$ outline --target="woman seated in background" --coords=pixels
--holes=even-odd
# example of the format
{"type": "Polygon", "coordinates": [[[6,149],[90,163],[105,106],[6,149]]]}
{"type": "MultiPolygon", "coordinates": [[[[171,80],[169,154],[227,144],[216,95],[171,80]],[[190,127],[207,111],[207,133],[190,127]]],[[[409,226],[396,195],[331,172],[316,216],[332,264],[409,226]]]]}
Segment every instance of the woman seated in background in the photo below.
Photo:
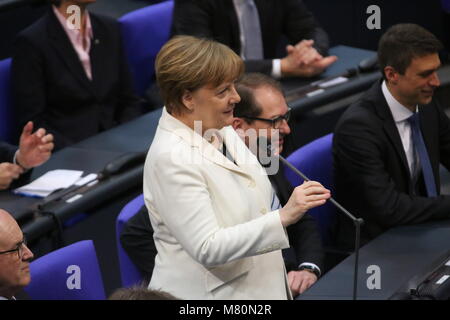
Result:
{"type": "Polygon", "coordinates": [[[329,191],[316,182],[308,182],[309,188],[296,188],[286,206],[279,210],[271,211],[271,203],[274,194],[265,172],[254,156],[230,125],[233,118],[234,105],[241,100],[234,87],[234,83],[242,73],[244,68],[243,62],[231,49],[214,41],[187,36],[177,36],[164,45],[156,59],[156,77],[165,104],[154,139],[147,156],[144,171],[144,195],[154,232],[154,238],[158,253],[155,260],[155,266],[149,289],[162,290],[182,299],[291,299],[281,250],[289,246],[285,228],[299,220],[308,209],[323,204],[330,196],[329,191]]]}
{"type": "Polygon", "coordinates": [[[121,35],[118,22],[113,19],[88,12],[87,6],[97,0],[49,0],[53,5],[44,16],[20,33],[15,42],[11,73],[14,107],[20,127],[31,120],[38,127],[46,128],[55,138],[55,150],[63,148],[139,116],[141,112],[139,101],[134,93],[126,59],[123,51],[121,35]],[[73,9],[78,7],[79,11],[73,9]]]}

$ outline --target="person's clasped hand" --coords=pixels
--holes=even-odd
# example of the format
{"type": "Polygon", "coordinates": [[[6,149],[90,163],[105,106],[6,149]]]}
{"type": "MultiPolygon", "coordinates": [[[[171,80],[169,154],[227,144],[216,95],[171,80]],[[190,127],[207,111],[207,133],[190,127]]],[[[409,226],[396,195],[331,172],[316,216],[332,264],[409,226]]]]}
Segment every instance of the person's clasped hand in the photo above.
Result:
{"type": "Polygon", "coordinates": [[[287,56],[281,60],[281,72],[283,76],[313,77],[321,73],[332,64],[338,60],[337,56],[330,56],[324,57],[318,53],[316,49],[313,46],[315,41],[311,40],[303,40],[294,46],[290,45],[286,46],[287,56]]]}

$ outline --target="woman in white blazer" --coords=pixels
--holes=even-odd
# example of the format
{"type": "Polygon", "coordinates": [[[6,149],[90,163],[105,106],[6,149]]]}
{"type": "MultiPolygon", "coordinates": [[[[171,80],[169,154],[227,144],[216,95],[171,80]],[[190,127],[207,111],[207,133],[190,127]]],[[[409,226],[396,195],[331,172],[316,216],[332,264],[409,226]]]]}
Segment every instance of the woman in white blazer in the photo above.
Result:
{"type": "Polygon", "coordinates": [[[284,228],[299,220],[308,209],[324,203],[329,196],[329,191],[316,182],[309,183],[309,187],[295,190],[287,205],[279,210],[271,211],[272,188],[264,170],[250,151],[231,127],[234,105],[241,100],[234,87],[234,83],[243,72],[243,62],[231,49],[214,41],[186,36],[180,36],[172,39],[162,48],[156,60],[156,76],[165,104],[154,139],[147,156],[144,171],[144,195],[154,232],[154,238],[158,253],[155,259],[155,268],[148,288],[162,290],[182,299],[286,299],[291,297],[286,281],[286,274],[280,249],[290,246],[284,228]]]}

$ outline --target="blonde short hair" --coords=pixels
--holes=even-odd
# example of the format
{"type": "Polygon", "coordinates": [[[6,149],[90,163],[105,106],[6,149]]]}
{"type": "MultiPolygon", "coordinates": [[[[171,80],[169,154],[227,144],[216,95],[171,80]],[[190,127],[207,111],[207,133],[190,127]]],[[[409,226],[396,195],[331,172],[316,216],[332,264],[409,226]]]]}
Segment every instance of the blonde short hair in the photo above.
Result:
{"type": "Polygon", "coordinates": [[[168,111],[178,113],[183,112],[184,108],[182,101],[182,96],[186,90],[193,91],[205,85],[209,84],[215,87],[227,81],[233,81],[240,77],[244,71],[244,64],[241,58],[237,55],[228,47],[212,40],[193,37],[194,36],[176,36],[167,42],[158,53],[155,64],[156,74],[156,78],[163,100],[168,111]]]}

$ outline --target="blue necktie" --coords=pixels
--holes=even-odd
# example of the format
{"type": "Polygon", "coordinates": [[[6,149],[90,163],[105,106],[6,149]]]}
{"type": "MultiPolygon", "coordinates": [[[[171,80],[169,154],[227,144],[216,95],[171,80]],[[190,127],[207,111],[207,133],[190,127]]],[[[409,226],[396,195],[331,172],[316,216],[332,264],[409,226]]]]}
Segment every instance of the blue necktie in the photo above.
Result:
{"type": "Polygon", "coordinates": [[[255,5],[253,0],[242,1],[241,7],[242,13],[242,19],[241,23],[243,28],[242,33],[243,31],[245,39],[244,58],[247,60],[259,60],[263,59],[263,48],[262,41],[261,30],[258,11],[255,5]]]}
{"type": "Polygon", "coordinates": [[[436,197],[437,195],[436,186],[433,172],[431,164],[429,157],[423,138],[420,127],[419,116],[418,112],[412,115],[408,120],[411,126],[412,136],[414,147],[417,152],[419,159],[423,175],[427,193],[429,197],[436,197]]]}

